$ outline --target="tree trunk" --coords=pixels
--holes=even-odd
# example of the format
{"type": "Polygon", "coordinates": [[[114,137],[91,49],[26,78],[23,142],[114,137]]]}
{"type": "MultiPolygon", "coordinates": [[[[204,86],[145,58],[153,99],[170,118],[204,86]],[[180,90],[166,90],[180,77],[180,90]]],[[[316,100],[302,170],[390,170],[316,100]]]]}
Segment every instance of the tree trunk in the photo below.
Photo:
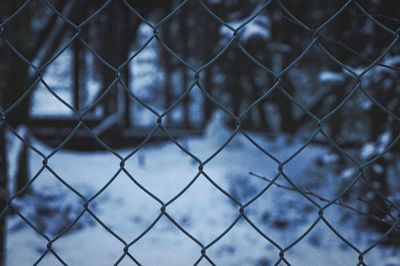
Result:
{"type": "MultiPolygon", "coordinates": [[[[31,85],[28,70],[28,65],[24,62],[4,44],[2,48],[3,57],[1,58],[8,64],[2,69],[4,81],[2,90],[4,99],[2,107],[5,109],[20,99],[20,98],[31,85]]],[[[12,41],[14,46],[18,48],[18,51],[22,54],[28,55],[30,50],[30,38],[29,34],[30,30],[30,15],[25,13],[5,28],[5,36],[12,41]]],[[[28,125],[30,118],[31,93],[18,105],[19,106],[7,115],[6,120],[9,125],[15,128],[22,124],[28,125]]],[[[16,178],[17,189],[20,189],[22,185],[27,183],[29,179],[28,172],[28,163],[26,155],[23,151],[19,155],[19,162],[17,171],[20,175],[16,178]]],[[[10,1],[12,0],[4,2],[4,10],[14,10],[20,6],[23,1],[10,1]]]]}
{"type": "MultiPolygon", "coordinates": [[[[102,56],[107,62],[115,68],[119,68],[129,57],[129,49],[136,38],[136,34],[140,23],[138,19],[132,20],[129,11],[125,6],[117,2],[112,2],[109,9],[104,14],[104,20],[102,20],[99,26],[101,30],[99,34],[101,40],[99,49],[102,56]],[[119,19],[115,19],[115,15],[119,17],[119,19]]],[[[107,116],[119,111],[119,104],[121,86],[116,82],[104,99],[104,114],[107,116]]],[[[116,72],[101,62],[99,72],[103,91],[107,89],[117,78],[116,72]]],[[[121,81],[125,83],[129,80],[129,67],[127,64],[123,69],[119,69],[121,76],[121,81]]],[[[129,97],[126,97],[126,93],[123,93],[125,96],[124,104],[126,105],[124,112],[125,120],[130,119],[127,111],[129,107],[129,97]]],[[[129,84],[124,85],[129,86],[129,84]]]]}
{"type": "Polygon", "coordinates": [[[85,88],[82,86],[84,83],[84,75],[81,73],[83,69],[84,59],[84,55],[82,49],[82,44],[78,41],[80,40],[76,40],[72,45],[73,51],[73,101],[73,106],[76,110],[80,110],[82,102],[81,98],[82,94],[82,90],[85,88]]]}
{"type": "MultiPolygon", "coordinates": [[[[184,10],[180,15],[180,35],[181,45],[182,57],[186,62],[189,58],[189,32],[188,21],[187,16],[188,10],[184,10]]],[[[191,116],[190,107],[190,93],[182,99],[183,111],[183,128],[190,128],[190,114],[191,116]]],[[[189,83],[188,70],[186,66],[182,64],[181,74],[182,72],[182,92],[188,89],[189,83]]]]}
{"type": "MultiPolygon", "coordinates": [[[[276,101],[279,114],[281,119],[281,123],[280,128],[283,132],[289,135],[293,135],[297,129],[295,120],[294,115],[293,104],[290,99],[280,92],[276,97],[276,101]]],[[[288,86],[285,86],[285,91],[290,94],[293,95],[294,89],[292,82],[288,82],[288,86]]]]}
{"type": "MultiPolygon", "coordinates": [[[[330,132],[331,137],[336,141],[340,142],[341,138],[342,129],[344,124],[345,118],[343,114],[342,110],[339,110],[328,120],[330,132]]],[[[344,97],[345,93],[345,89],[344,89],[346,85],[345,83],[340,82],[337,84],[333,85],[333,90],[334,90],[333,94],[335,99],[335,104],[341,102],[344,97]]],[[[330,109],[331,110],[337,106],[331,104],[330,109]]]]}
{"type": "MultiPolygon", "coordinates": [[[[203,115],[204,113],[203,122],[203,126],[206,126],[207,124],[210,120],[212,116],[212,113],[214,109],[214,106],[212,102],[208,97],[204,95],[203,100],[203,115]]],[[[212,95],[213,85],[213,79],[212,81],[213,74],[212,67],[210,67],[205,70],[203,77],[204,75],[204,87],[203,89],[207,91],[210,95],[212,95]]]]}
{"type": "Polygon", "coordinates": [[[124,125],[126,128],[130,128],[132,126],[132,122],[131,117],[132,117],[131,112],[131,103],[132,105],[131,97],[129,91],[129,86],[131,79],[131,73],[128,65],[124,70],[124,76],[123,74],[124,80],[123,82],[128,90],[125,89],[124,90],[124,125]]]}
{"type": "MultiPolygon", "coordinates": [[[[100,47],[99,49],[102,56],[109,64],[116,68],[118,65],[118,59],[121,52],[119,48],[120,42],[119,44],[118,34],[120,31],[120,25],[118,25],[118,20],[113,18],[121,15],[120,7],[117,3],[113,2],[103,15],[103,19],[99,27],[100,31],[99,38],[101,38],[100,47]]],[[[108,93],[104,98],[103,103],[105,116],[109,116],[117,111],[118,97],[118,87],[115,83],[108,93]]],[[[104,91],[108,89],[109,87],[117,77],[115,72],[108,66],[101,62],[100,63],[100,71],[99,71],[102,89],[104,91]]]]}
{"type": "MultiPolygon", "coordinates": [[[[168,108],[172,105],[173,99],[172,84],[172,80],[173,68],[174,68],[171,56],[168,52],[164,47],[160,47],[160,52],[161,58],[164,71],[164,80],[163,84],[164,96],[163,94],[164,100],[164,109],[168,108]]],[[[167,23],[162,30],[162,35],[163,39],[167,44],[171,42],[172,36],[171,24],[167,23]]],[[[167,115],[164,122],[168,127],[173,123],[171,115],[167,115]]],[[[169,9],[166,11],[169,12],[169,9]]]]}
{"type": "MultiPolygon", "coordinates": [[[[381,157],[373,164],[369,172],[369,179],[370,185],[377,189],[367,188],[370,192],[372,196],[366,199],[370,202],[368,206],[368,212],[371,216],[379,218],[384,219],[389,212],[389,209],[386,201],[380,194],[384,196],[388,195],[389,189],[387,181],[388,167],[388,163],[385,158],[381,157]],[[376,191],[378,189],[379,193],[376,191]]],[[[386,223],[380,222],[375,219],[369,218],[368,223],[372,225],[380,231],[385,232],[391,227],[386,223]]]]}
{"type": "MultiPolygon", "coordinates": [[[[261,101],[254,107],[253,111],[257,112],[258,118],[259,118],[255,126],[260,127],[263,132],[270,133],[272,132],[272,128],[268,122],[267,115],[264,108],[265,100],[261,101]]],[[[262,91],[257,85],[254,77],[251,82],[252,82],[252,96],[255,100],[258,96],[259,92],[262,91]]]]}
{"type": "MultiPolygon", "coordinates": [[[[381,219],[384,219],[390,210],[387,201],[383,198],[390,194],[388,182],[388,169],[391,163],[387,156],[381,155],[373,164],[368,171],[369,179],[368,179],[370,187],[365,188],[370,196],[366,199],[371,203],[368,206],[368,214],[381,219]]],[[[374,105],[369,112],[370,125],[371,129],[369,133],[370,141],[376,143],[376,146],[383,146],[388,145],[381,142],[380,136],[386,131],[391,131],[392,136],[398,135],[397,134],[393,127],[389,130],[390,127],[387,115],[374,105]]],[[[375,219],[368,219],[368,223],[373,226],[378,230],[382,232],[389,230],[388,224],[380,222],[375,219]]],[[[379,152],[375,155],[380,155],[379,152]]]]}
{"type": "MultiPolygon", "coordinates": [[[[25,144],[23,144],[18,160],[18,166],[15,178],[16,187],[16,191],[18,192],[28,183],[30,174],[29,173],[29,146],[25,144]]],[[[29,141],[29,137],[27,132],[23,137],[28,143],[29,141]]],[[[26,195],[30,191],[27,189],[20,194],[20,196],[26,195]]]]}

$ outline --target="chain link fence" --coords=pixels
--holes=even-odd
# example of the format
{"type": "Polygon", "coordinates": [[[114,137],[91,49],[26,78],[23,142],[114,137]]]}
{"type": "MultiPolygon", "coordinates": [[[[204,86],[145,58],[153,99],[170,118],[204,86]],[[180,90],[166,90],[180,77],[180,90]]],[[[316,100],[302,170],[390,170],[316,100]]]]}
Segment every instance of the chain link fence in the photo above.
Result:
{"type": "MultiPolygon", "coordinates": [[[[71,30],[66,41],[54,43],[61,36],[53,36],[53,45],[57,48],[33,61],[33,57],[26,49],[23,42],[29,41],[30,35],[19,18],[26,15],[26,10],[34,1],[5,1],[0,24],[0,48],[3,56],[7,53],[12,55],[2,57],[1,103],[0,120],[2,138],[0,142],[2,151],[1,160],[2,212],[2,250],[7,232],[4,228],[7,215],[16,215],[48,242],[44,251],[34,264],[38,265],[51,252],[61,264],[68,265],[53,247],[79,220],[84,214],[88,214],[111,235],[124,245],[119,259],[114,262],[116,266],[127,256],[135,265],[142,265],[132,252],[134,245],[150,232],[162,217],[166,218],[188,238],[198,245],[198,258],[194,258],[194,266],[206,261],[212,265],[217,265],[208,254],[208,250],[233,229],[239,221],[245,221],[267,242],[276,247],[277,252],[275,265],[291,265],[285,255],[312,232],[317,225],[324,224],[350,249],[355,252],[359,265],[366,265],[365,255],[383,242],[388,237],[399,230],[399,203],[392,200],[373,183],[366,173],[366,169],[383,159],[385,154],[396,148],[400,135],[394,137],[389,144],[363,162],[347,150],[325,130],[325,124],[347,104],[353,95],[360,93],[365,96],[395,124],[399,124],[398,112],[384,105],[362,85],[363,79],[379,67],[398,73],[399,69],[383,60],[399,43],[399,29],[390,28],[380,21],[378,16],[370,13],[357,1],[349,0],[316,27],[307,26],[283,1],[266,1],[257,4],[257,9],[236,25],[229,24],[211,8],[217,1],[188,0],[172,4],[162,19],[155,23],[143,15],[143,10],[165,5],[162,1],[99,1],[94,13],[86,14],[73,10],[85,4],[77,2],[43,0],[39,2],[47,8],[47,15],[52,19],[48,27],[58,24],[71,30]],[[260,103],[278,91],[292,105],[304,112],[307,119],[316,125],[311,134],[300,148],[285,160],[281,160],[260,145],[243,125],[249,114],[260,103]],[[183,189],[168,201],[163,200],[140,183],[126,168],[126,161],[139,152],[157,133],[173,142],[182,152],[195,161],[198,170],[194,177],[183,189]],[[351,88],[334,108],[321,117],[316,114],[283,86],[285,75],[307,56],[317,46],[322,53],[349,77],[352,83],[351,88]],[[276,163],[277,174],[271,178],[265,177],[260,173],[249,174],[266,182],[262,190],[246,202],[240,201],[208,175],[207,166],[221,152],[225,149],[237,134],[241,134],[266,156],[276,163]],[[158,217],[135,240],[116,233],[91,210],[92,202],[111,185],[120,173],[125,173],[136,186],[158,203],[160,209],[158,217]],[[160,49],[184,68],[186,73],[187,85],[184,91],[162,111],[157,110],[137,96],[130,88],[123,76],[130,63],[143,53],[151,42],[156,42],[160,49]],[[49,161],[74,138],[81,128],[86,129],[91,138],[103,149],[114,155],[119,161],[119,169],[100,190],[90,197],[84,196],[49,165],[49,161]],[[175,135],[174,126],[167,126],[167,116],[195,90],[200,91],[204,101],[212,102],[213,108],[221,111],[232,120],[232,135],[204,160],[194,153],[175,135]],[[202,177],[233,202],[237,211],[236,219],[213,241],[206,243],[200,241],[180,224],[169,212],[169,207],[193,186],[202,177]],[[240,34],[271,5],[275,5],[280,11],[285,20],[299,27],[311,36],[301,52],[286,66],[277,71],[260,61],[241,41],[240,34]],[[239,113],[233,111],[205,88],[203,83],[205,72],[226,54],[233,46],[237,47],[246,58],[257,66],[258,70],[272,77],[271,86],[262,90],[262,94],[239,113]],[[283,246],[256,225],[246,211],[257,199],[269,191],[270,187],[279,187],[286,193],[298,193],[317,209],[318,215],[305,232],[289,245],[283,246]],[[15,200],[30,190],[44,170],[49,171],[71,192],[82,200],[82,209],[75,219],[55,237],[48,236],[15,207],[15,200]],[[106,85],[90,105],[72,104],[61,97],[43,77],[45,70],[67,50],[73,49],[75,42],[82,46],[110,72],[106,85]],[[94,110],[106,100],[115,90],[119,90],[154,115],[156,121],[143,135],[140,143],[126,156],[121,155],[118,150],[111,148],[98,134],[98,129],[87,124],[94,110]],[[285,171],[285,166],[316,140],[316,135],[323,135],[323,141],[342,157],[356,165],[351,180],[334,198],[330,199],[298,185],[285,171]],[[180,54],[172,49],[165,40],[166,36],[162,28],[180,12],[186,12],[185,8],[194,2],[228,34],[230,38],[219,51],[201,65],[190,62],[185,54],[180,54]],[[116,62],[103,57],[82,34],[86,26],[102,14],[105,9],[112,7],[116,2],[123,6],[129,17],[135,18],[153,31],[145,43],[123,60],[116,62]],[[25,108],[26,102],[39,83],[67,108],[75,123],[51,153],[46,154],[32,145],[29,139],[16,129],[17,124],[29,124],[28,110],[23,118],[18,108],[25,108]],[[390,41],[375,59],[364,56],[343,42],[330,37],[324,31],[349,8],[353,8],[377,27],[390,36],[390,41]],[[385,225],[385,230],[379,239],[363,250],[352,243],[332,225],[324,213],[332,205],[340,206],[369,219],[385,225]],[[14,193],[7,192],[6,131],[18,138],[25,146],[42,158],[42,165],[34,175],[14,193]],[[360,181],[365,182],[371,191],[385,203],[377,207],[386,215],[376,215],[358,209],[342,200],[360,181]],[[363,57],[368,63],[363,69],[356,69],[343,62],[324,44],[330,41],[356,56],[363,57]],[[6,83],[7,75],[19,76],[9,72],[14,60],[17,67],[12,70],[29,72],[28,82],[13,81],[6,83]],[[9,33],[8,28],[14,23],[21,23],[20,32],[9,33]],[[12,90],[21,92],[17,98],[8,96],[12,90]],[[76,17],[86,15],[77,23],[76,17]],[[26,86],[18,89],[11,85],[26,86]],[[141,11],[135,6],[142,6],[141,11]]],[[[97,39],[97,43],[104,42],[108,49],[122,49],[119,40],[97,39]]],[[[111,17],[102,24],[106,31],[118,31],[120,26],[111,17]]],[[[116,126],[123,118],[118,115],[111,127],[116,126]]],[[[110,119],[103,115],[100,120],[110,119]]],[[[111,114],[119,113],[116,108],[111,114]]],[[[82,101],[78,96],[76,102],[82,101]]],[[[203,38],[208,38],[206,33],[203,38]]]]}

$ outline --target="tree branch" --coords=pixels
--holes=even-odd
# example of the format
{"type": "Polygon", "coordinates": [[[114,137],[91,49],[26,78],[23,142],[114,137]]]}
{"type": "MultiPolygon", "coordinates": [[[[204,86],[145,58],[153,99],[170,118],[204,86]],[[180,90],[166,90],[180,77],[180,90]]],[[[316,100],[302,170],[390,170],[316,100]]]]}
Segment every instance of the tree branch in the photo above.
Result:
{"type": "MultiPolygon", "coordinates": [[[[333,204],[347,209],[358,214],[358,215],[367,217],[372,219],[392,226],[397,222],[395,217],[393,217],[393,215],[385,213],[394,221],[392,222],[388,221],[359,210],[351,206],[344,203],[339,199],[339,200],[333,202],[333,204]]],[[[249,172],[250,175],[273,184],[275,186],[283,189],[300,193],[296,188],[287,186],[276,182],[274,182],[266,177],[256,174],[252,172],[249,172]]],[[[332,201],[309,190],[303,190],[302,192],[307,195],[311,196],[321,201],[329,203],[332,203],[332,201]]],[[[400,229],[400,224],[399,224],[395,226],[400,229]]]]}

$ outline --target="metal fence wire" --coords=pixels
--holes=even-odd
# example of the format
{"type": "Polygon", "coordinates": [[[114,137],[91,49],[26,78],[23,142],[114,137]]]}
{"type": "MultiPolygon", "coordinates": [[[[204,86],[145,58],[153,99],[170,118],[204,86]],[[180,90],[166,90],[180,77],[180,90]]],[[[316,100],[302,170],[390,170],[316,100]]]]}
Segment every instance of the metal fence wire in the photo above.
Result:
{"type": "MultiPolygon", "coordinates": [[[[111,235],[120,241],[124,247],[115,266],[128,256],[136,265],[142,265],[132,252],[134,245],[152,230],[162,217],[166,217],[183,233],[199,247],[198,258],[194,258],[194,266],[207,260],[212,266],[216,264],[208,254],[208,250],[225,236],[240,221],[246,221],[263,239],[277,248],[276,265],[284,264],[291,265],[285,256],[287,252],[304,239],[319,224],[323,223],[350,249],[354,250],[358,257],[358,265],[367,265],[364,261],[365,255],[386,239],[399,226],[400,220],[398,216],[393,216],[388,220],[365,213],[341,201],[342,197],[362,180],[387,203],[390,209],[400,211],[400,206],[375,187],[365,175],[365,169],[380,159],[393,147],[397,144],[400,135],[394,138],[393,142],[380,152],[365,162],[361,162],[348,152],[324,130],[324,124],[338,112],[350,99],[355,93],[362,93],[396,123],[400,122],[399,116],[382,104],[362,86],[362,80],[374,67],[379,66],[398,72],[398,68],[382,63],[382,59],[399,43],[400,31],[389,28],[380,22],[375,15],[371,14],[356,0],[348,0],[333,14],[317,27],[311,27],[302,22],[282,1],[276,0],[265,1],[259,6],[258,10],[235,27],[224,21],[204,0],[186,0],[173,7],[166,16],[157,23],[152,22],[143,16],[130,1],[124,0],[120,1],[134,18],[138,19],[153,30],[150,39],[126,60],[116,65],[101,56],[81,34],[84,27],[101,14],[108,6],[117,1],[108,0],[101,3],[95,12],[89,15],[78,24],[70,17],[60,11],[54,2],[47,0],[40,0],[56,18],[73,30],[73,33],[60,49],[43,62],[34,62],[16,46],[8,36],[7,27],[20,16],[33,0],[20,1],[16,9],[0,21],[1,49],[11,49],[16,59],[32,71],[33,81],[20,97],[7,107],[2,103],[0,114],[0,126],[11,133],[42,158],[42,165],[39,170],[20,190],[13,194],[7,193],[3,186],[2,193],[3,203],[0,217],[4,221],[6,216],[11,212],[15,214],[47,241],[46,249],[34,264],[39,264],[50,252],[64,265],[68,265],[54,249],[55,243],[74,226],[85,213],[89,215],[111,235]],[[277,90],[294,105],[304,111],[309,119],[315,122],[316,127],[312,134],[297,151],[284,161],[280,160],[259,145],[242,126],[246,116],[260,102],[277,90]],[[190,84],[178,98],[165,111],[159,112],[143,101],[129,89],[122,76],[129,63],[145,50],[150,41],[156,41],[164,51],[182,64],[191,73],[190,84]],[[332,110],[321,118],[315,114],[282,86],[282,77],[307,55],[313,47],[317,47],[340,68],[350,75],[354,85],[346,97],[332,110]],[[144,187],[125,167],[126,161],[141,150],[159,130],[183,152],[196,162],[198,170],[194,177],[181,191],[168,201],[164,201],[144,187]],[[217,109],[221,110],[234,120],[234,129],[230,137],[212,154],[206,160],[202,160],[173,135],[165,123],[165,117],[195,89],[199,89],[207,101],[211,101],[217,109]],[[77,41],[115,75],[108,85],[91,105],[81,110],[70,104],[57,94],[43,79],[44,70],[77,41]],[[88,115],[118,86],[126,91],[130,97],[154,115],[157,119],[155,124],[141,143],[126,156],[122,156],[115,149],[111,148],[86,124],[88,115]],[[238,46],[243,54],[261,70],[273,77],[273,85],[239,114],[235,114],[220,101],[203,88],[201,81],[205,72],[234,45],[238,46]],[[207,173],[207,166],[220,152],[224,150],[234,137],[241,133],[260,151],[275,162],[278,173],[270,179],[253,173],[250,174],[266,181],[265,187],[256,195],[246,202],[241,202],[214,181],[212,176],[207,173]],[[99,145],[119,159],[119,169],[99,191],[89,198],[83,195],[62,178],[62,173],[57,173],[49,166],[49,162],[55,154],[65,147],[81,127],[87,129],[99,145]],[[311,37],[304,50],[283,69],[275,71],[253,56],[240,41],[239,34],[273,3],[278,7],[286,19],[309,33],[311,37]],[[234,202],[237,208],[237,217],[219,236],[209,243],[204,243],[198,240],[170,215],[168,207],[184,194],[199,178],[203,178],[234,202]],[[115,179],[121,173],[125,173],[132,182],[132,186],[136,186],[158,203],[160,208],[158,217],[137,238],[128,240],[115,232],[92,211],[91,204],[115,179]],[[230,32],[230,38],[223,48],[208,61],[199,67],[193,65],[167,45],[160,33],[160,28],[192,2],[196,2],[216,22],[230,32]],[[351,182],[332,200],[298,186],[285,171],[286,165],[305,149],[318,134],[323,136],[333,149],[355,165],[357,169],[351,182]],[[32,92],[40,83],[77,118],[77,123],[59,145],[49,154],[45,154],[34,146],[14,128],[11,113],[21,105],[32,92]],[[249,206],[273,186],[281,187],[288,193],[298,193],[318,209],[318,216],[305,232],[288,246],[283,246],[259,228],[246,213],[249,206]],[[82,210],[73,222],[53,238],[38,229],[33,222],[15,207],[15,200],[29,190],[44,170],[49,171],[72,193],[82,199],[82,210]],[[344,63],[325,47],[323,41],[329,38],[322,32],[350,7],[354,8],[381,30],[391,35],[391,40],[376,59],[363,58],[370,62],[362,71],[357,71],[344,63]],[[343,233],[335,229],[324,213],[331,205],[339,205],[357,213],[388,224],[388,228],[381,238],[367,248],[361,249],[347,240],[343,233]],[[278,179],[286,182],[281,184],[278,179]]],[[[339,40],[330,39],[356,56],[364,56],[339,40]]],[[[5,68],[9,62],[1,60],[5,68]]],[[[153,1],[149,1],[149,5],[158,3],[153,1]]],[[[5,88],[1,90],[13,90],[14,88],[5,88]]]]}

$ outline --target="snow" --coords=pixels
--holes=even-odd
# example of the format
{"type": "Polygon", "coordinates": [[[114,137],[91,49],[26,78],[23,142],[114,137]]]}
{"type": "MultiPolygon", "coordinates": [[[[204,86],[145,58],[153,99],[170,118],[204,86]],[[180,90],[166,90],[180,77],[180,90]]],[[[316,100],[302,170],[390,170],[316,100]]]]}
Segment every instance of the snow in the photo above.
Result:
{"type": "Polygon", "coordinates": [[[362,147],[361,154],[361,158],[366,159],[367,159],[374,155],[376,150],[376,148],[374,144],[372,143],[367,143],[362,147]]]}
{"type": "MultiPolygon", "coordinates": [[[[396,79],[396,71],[393,71],[393,69],[379,65],[377,64],[365,73],[361,81],[363,86],[366,87],[370,86],[372,81],[380,82],[378,83],[382,88],[387,89],[393,87],[391,83],[391,79],[396,79]],[[382,80],[385,75],[390,75],[392,78],[386,78],[382,80]]],[[[383,65],[396,68],[400,63],[400,55],[389,55],[379,63],[383,65]]],[[[360,67],[352,68],[351,69],[355,74],[359,75],[365,72],[365,68],[360,67]]]]}
{"type": "Polygon", "coordinates": [[[211,120],[206,129],[206,137],[207,137],[211,140],[215,141],[218,143],[222,143],[227,139],[229,138],[232,133],[230,129],[226,126],[225,127],[225,122],[229,116],[221,110],[217,110],[219,111],[214,112],[211,120]]]}
{"type": "Polygon", "coordinates": [[[350,180],[350,179],[354,178],[354,177],[356,173],[357,172],[355,168],[349,168],[342,171],[341,178],[342,178],[346,180],[350,180]]]}
{"type": "Polygon", "coordinates": [[[333,153],[326,153],[328,154],[324,154],[321,159],[324,164],[333,164],[339,161],[339,159],[340,159],[338,155],[333,153]]]}
{"type": "MultiPolygon", "coordinates": [[[[34,117],[46,117],[51,116],[55,117],[66,116],[71,116],[74,112],[61,101],[63,101],[73,107],[72,82],[72,74],[71,70],[72,58],[71,49],[67,49],[48,66],[45,69],[42,82],[41,80],[34,89],[32,93],[32,100],[31,115],[34,117]],[[57,99],[54,94],[61,99],[62,100],[57,99]]],[[[94,102],[101,88],[99,81],[94,78],[93,70],[89,67],[87,70],[87,78],[85,81],[86,85],[84,89],[85,102],[82,104],[87,107],[94,102]]],[[[87,65],[94,65],[94,57],[92,54],[88,54],[87,59],[87,65]]],[[[96,111],[96,115],[99,115],[100,107],[96,111]]]]}
{"type": "Polygon", "coordinates": [[[345,78],[343,74],[341,73],[330,71],[323,71],[319,74],[319,78],[321,82],[340,82],[344,81],[345,78]]]}
{"type": "MultiPolygon", "coordinates": [[[[239,215],[239,207],[208,181],[205,175],[198,175],[200,165],[170,141],[160,144],[146,145],[136,154],[126,161],[125,166],[131,177],[119,169],[120,159],[109,152],[86,152],[58,151],[48,162],[51,169],[87,199],[91,198],[114,177],[113,182],[89,204],[89,209],[114,232],[128,243],[137,237],[159,216],[161,204],[138,187],[131,178],[138,182],[165,203],[172,199],[194,179],[193,185],[178,198],[166,207],[166,212],[181,226],[204,245],[209,244],[227,229],[239,215]]],[[[263,189],[269,183],[251,176],[249,172],[255,172],[272,179],[278,172],[278,164],[255,147],[242,135],[235,136],[231,143],[219,153],[214,154],[231,135],[230,129],[223,125],[224,115],[217,112],[203,137],[187,137],[180,140],[190,152],[203,161],[205,174],[243,204],[247,202],[263,189]]],[[[247,217],[269,237],[283,247],[290,245],[318,218],[318,209],[298,193],[273,186],[244,210],[247,217]]],[[[22,213],[37,224],[42,223],[42,230],[52,238],[82,211],[84,200],[65,187],[50,171],[44,170],[33,185],[34,193],[25,199],[17,200],[15,204],[22,213]],[[42,217],[34,214],[39,210],[48,211],[42,217]]],[[[68,265],[109,265],[115,263],[123,253],[124,246],[86,212],[72,229],[53,243],[54,250],[68,265]]],[[[130,253],[143,265],[192,265],[200,256],[201,247],[179,230],[166,216],[162,216],[150,232],[129,248],[130,253]]],[[[240,219],[231,230],[205,252],[218,265],[272,265],[279,259],[279,250],[261,236],[244,219],[240,219]]],[[[356,265],[357,253],[349,248],[320,221],[309,235],[284,254],[287,260],[294,265],[356,265]]],[[[8,217],[7,265],[29,265],[34,263],[46,249],[47,241],[28,226],[16,214],[8,217]]],[[[284,167],[284,171],[295,183],[307,186],[319,183],[324,193],[335,193],[334,183],[336,179],[315,166],[314,161],[322,154],[326,154],[329,150],[310,145],[284,167]]],[[[327,209],[324,215],[335,228],[360,249],[366,249],[380,235],[358,227],[355,216],[347,222],[343,222],[338,207],[334,205],[327,209]]],[[[286,141],[284,137],[271,140],[261,135],[249,133],[255,141],[281,161],[286,160],[304,144],[299,140],[286,141]]],[[[382,258],[393,261],[394,251],[389,248],[379,247],[366,254],[365,259],[369,265],[382,265],[382,258]]],[[[29,153],[31,174],[36,173],[42,165],[42,158],[33,152],[29,153]]],[[[41,265],[60,265],[52,254],[47,254],[41,265]]],[[[33,145],[45,154],[50,154],[52,149],[33,139],[33,145]]],[[[127,156],[133,149],[116,150],[123,157],[127,156]]],[[[132,261],[125,257],[120,265],[131,265],[132,261]]],[[[10,141],[15,147],[19,141],[9,136],[10,141]]],[[[283,177],[278,177],[277,183],[287,184],[283,177]]],[[[15,160],[11,159],[11,169],[15,169],[15,160]]]]}
{"type": "MultiPolygon", "coordinates": [[[[246,41],[250,40],[251,38],[258,37],[267,41],[270,37],[270,29],[269,31],[270,22],[268,17],[264,15],[259,15],[249,23],[244,26],[239,32],[240,38],[241,40],[246,41]]],[[[227,38],[232,38],[234,32],[229,28],[225,26],[221,26],[219,31],[221,35],[227,38]]],[[[233,27],[235,30],[242,26],[242,25],[246,23],[249,18],[244,18],[246,19],[236,20],[228,22],[229,26],[233,27]]]]}
{"type": "Polygon", "coordinates": [[[367,143],[362,147],[361,154],[361,158],[364,159],[369,159],[373,156],[377,154],[380,154],[386,150],[388,146],[390,146],[392,140],[392,136],[391,132],[387,131],[388,132],[383,132],[379,137],[376,143],[367,143]]]}
{"type": "Polygon", "coordinates": [[[379,137],[379,141],[380,145],[384,147],[390,145],[390,143],[392,139],[392,135],[390,131],[389,131],[382,133],[379,137]]]}
{"type": "Polygon", "coordinates": [[[372,165],[372,169],[373,169],[375,173],[381,174],[384,173],[384,169],[381,165],[377,164],[373,164],[375,165],[372,165]]]}

